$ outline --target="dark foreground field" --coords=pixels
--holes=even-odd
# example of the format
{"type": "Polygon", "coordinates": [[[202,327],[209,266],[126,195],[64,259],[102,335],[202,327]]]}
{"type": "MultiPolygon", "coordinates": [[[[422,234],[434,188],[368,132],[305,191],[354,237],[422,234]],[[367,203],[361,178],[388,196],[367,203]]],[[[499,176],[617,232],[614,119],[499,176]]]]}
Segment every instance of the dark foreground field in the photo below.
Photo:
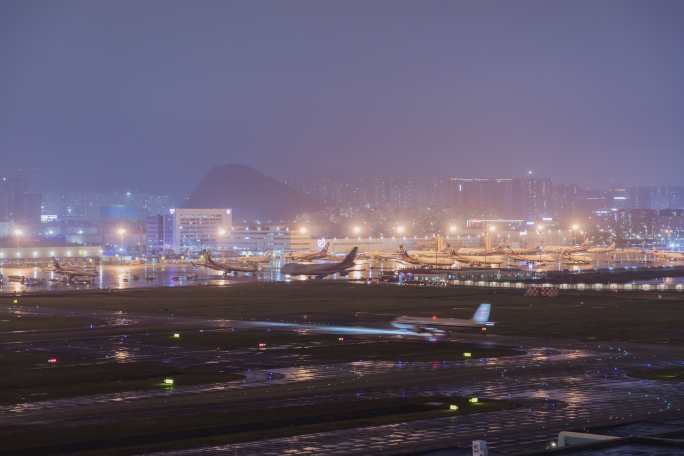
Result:
{"type": "MultiPolygon", "coordinates": [[[[528,336],[571,344],[573,340],[666,344],[670,347],[684,344],[684,300],[681,295],[569,294],[553,298],[528,298],[518,291],[380,286],[325,282],[279,284],[251,283],[222,288],[213,287],[137,290],[123,292],[25,296],[0,298],[0,454],[124,454],[260,439],[360,427],[540,406],[536,401],[491,399],[442,393],[452,381],[477,389],[486,365],[526,353],[513,344],[492,343],[497,335],[528,336]],[[269,321],[340,327],[392,329],[390,321],[399,315],[469,318],[478,304],[491,302],[496,326],[487,333],[466,330],[466,338],[429,339],[394,335],[320,333],[306,329],[234,327],[224,320],[269,321]],[[459,366],[455,371],[441,367],[459,366]]],[[[648,370],[632,370],[634,377],[660,379],[660,373],[650,374],[648,370]]],[[[681,381],[681,371],[662,371],[667,382],[681,381]]],[[[562,372],[577,375],[583,368],[565,363],[562,372]]],[[[544,367],[532,361],[526,375],[544,367]]],[[[496,368],[485,375],[500,376],[496,368]]]]}
{"type": "MultiPolygon", "coordinates": [[[[479,303],[486,302],[493,304],[492,320],[497,321],[496,334],[627,341],[650,343],[684,344],[684,293],[564,293],[555,298],[525,297],[520,290],[493,290],[470,288],[440,288],[377,286],[328,282],[296,282],[287,284],[253,283],[224,288],[208,287],[138,290],[115,293],[78,294],[59,296],[28,296],[20,298],[21,304],[85,310],[95,309],[147,314],[220,319],[284,321],[321,324],[372,322],[383,328],[396,316],[407,315],[469,318],[479,303]]],[[[0,322],[0,331],[14,328],[13,322],[0,322]]],[[[10,304],[12,297],[0,298],[4,305],[10,304]]],[[[22,330],[32,327],[20,321],[22,330]]]]}

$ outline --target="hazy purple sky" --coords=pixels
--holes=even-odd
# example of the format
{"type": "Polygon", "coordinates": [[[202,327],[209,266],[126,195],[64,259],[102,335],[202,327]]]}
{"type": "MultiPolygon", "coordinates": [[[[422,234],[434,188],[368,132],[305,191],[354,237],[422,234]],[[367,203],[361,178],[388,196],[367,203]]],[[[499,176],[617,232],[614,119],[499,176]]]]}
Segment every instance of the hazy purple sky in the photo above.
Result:
{"type": "Polygon", "coordinates": [[[166,190],[176,184],[187,189],[211,164],[236,162],[251,165],[278,177],[318,173],[486,176],[522,175],[528,168],[561,181],[601,185],[612,183],[684,183],[684,1],[576,1],[428,1],[295,1],[121,1],[52,1],[4,0],[0,2],[0,168],[36,167],[55,175],[139,184],[146,176],[166,190]]]}

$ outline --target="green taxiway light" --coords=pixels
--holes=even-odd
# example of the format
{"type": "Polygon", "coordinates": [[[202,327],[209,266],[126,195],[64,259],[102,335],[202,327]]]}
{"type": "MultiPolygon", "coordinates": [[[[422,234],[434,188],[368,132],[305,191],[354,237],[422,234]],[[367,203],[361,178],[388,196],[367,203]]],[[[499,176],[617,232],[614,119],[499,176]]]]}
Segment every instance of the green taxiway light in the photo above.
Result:
{"type": "Polygon", "coordinates": [[[463,355],[465,358],[470,358],[472,357],[472,353],[470,352],[464,352],[463,355]]]}
{"type": "Polygon", "coordinates": [[[457,411],[459,410],[459,406],[454,404],[450,404],[449,406],[449,410],[452,411],[457,411]]]}
{"type": "Polygon", "coordinates": [[[480,400],[476,397],[471,397],[473,398],[469,398],[469,403],[473,404],[477,404],[479,401],[480,400]]]}
{"type": "Polygon", "coordinates": [[[170,378],[165,378],[163,382],[164,385],[167,386],[173,386],[174,384],[174,379],[170,378]]]}

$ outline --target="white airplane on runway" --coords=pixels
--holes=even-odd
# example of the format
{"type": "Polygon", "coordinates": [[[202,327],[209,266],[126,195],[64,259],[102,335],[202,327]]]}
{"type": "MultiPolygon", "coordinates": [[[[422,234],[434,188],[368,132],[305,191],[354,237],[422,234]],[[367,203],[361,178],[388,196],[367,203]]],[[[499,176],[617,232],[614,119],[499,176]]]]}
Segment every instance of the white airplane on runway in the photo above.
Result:
{"type": "Polygon", "coordinates": [[[341,262],[333,263],[288,263],[282,267],[281,272],[286,275],[293,276],[302,275],[315,277],[321,279],[328,275],[339,273],[342,277],[348,275],[350,269],[355,266],[355,261],[358,251],[358,247],[354,247],[346,257],[341,262]]]}
{"type": "Polygon", "coordinates": [[[489,321],[491,310],[491,304],[485,303],[481,303],[478,307],[471,319],[439,318],[435,316],[431,318],[403,316],[397,318],[391,322],[392,326],[399,329],[418,331],[423,330],[431,332],[443,332],[443,328],[482,328],[494,326],[494,322],[489,321]]]}
{"type": "Polygon", "coordinates": [[[52,259],[53,265],[53,272],[64,277],[64,278],[67,283],[80,282],[90,282],[96,278],[98,274],[94,271],[71,269],[63,267],[57,260],[54,256],[52,259]]]}

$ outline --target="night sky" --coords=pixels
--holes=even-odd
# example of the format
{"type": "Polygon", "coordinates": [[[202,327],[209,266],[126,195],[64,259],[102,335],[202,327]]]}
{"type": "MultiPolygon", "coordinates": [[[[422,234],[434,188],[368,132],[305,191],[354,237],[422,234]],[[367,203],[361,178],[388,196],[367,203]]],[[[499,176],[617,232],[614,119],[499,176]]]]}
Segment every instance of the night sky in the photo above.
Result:
{"type": "Polygon", "coordinates": [[[244,163],[278,177],[306,175],[390,175],[519,176],[531,170],[559,181],[598,186],[614,184],[684,184],[684,1],[474,1],[207,1],[5,1],[0,1],[0,168],[32,168],[49,183],[72,179],[72,185],[123,183],[149,189],[189,189],[213,163],[244,163]]]}

